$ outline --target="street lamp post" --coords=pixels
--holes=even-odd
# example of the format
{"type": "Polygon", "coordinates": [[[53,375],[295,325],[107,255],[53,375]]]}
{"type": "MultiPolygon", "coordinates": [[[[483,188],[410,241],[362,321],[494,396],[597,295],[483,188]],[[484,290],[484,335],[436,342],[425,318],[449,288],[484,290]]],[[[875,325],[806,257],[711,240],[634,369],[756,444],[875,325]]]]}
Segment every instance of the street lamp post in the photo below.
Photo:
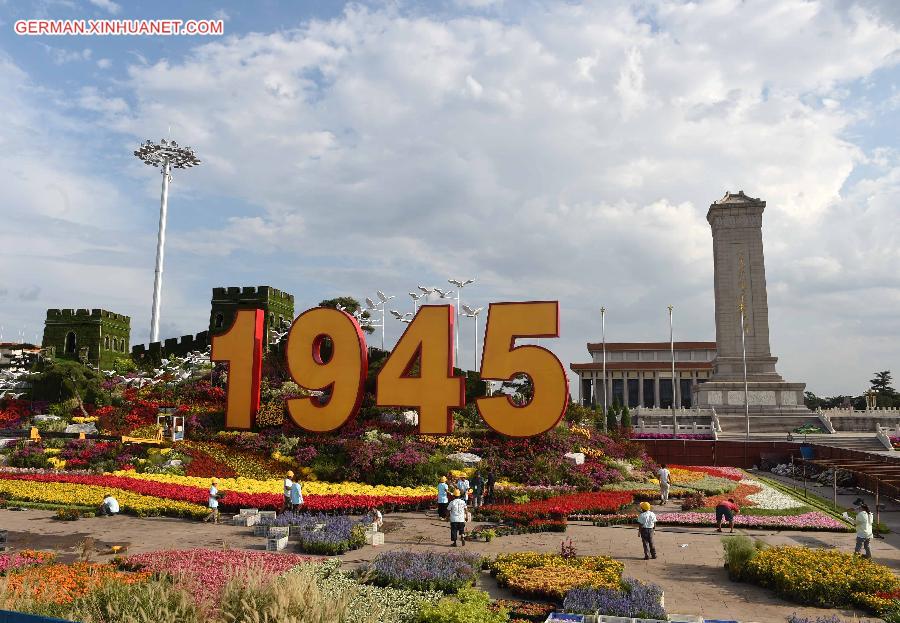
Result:
{"type": "MultiPolygon", "coordinates": [[[[474,283],[474,279],[468,279],[464,280],[460,279],[448,279],[448,282],[457,287],[457,307],[456,305],[457,325],[461,312],[461,290],[467,285],[474,283]]],[[[459,362],[459,331],[457,327],[455,330],[455,360],[459,362]]]]}
{"type": "Polygon", "coordinates": [[[385,327],[386,323],[385,319],[386,315],[386,303],[395,297],[393,295],[389,296],[377,289],[376,294],[380,302],[381,310],[381,326],[382,332],[381,349],[384,350],[385,346],[385,327]]]}
{"type": "Polygon", "coordinates": [[[414,310],[413,315],[417,314],[418,306],[418,300],[427,295],[420,294],[413,292],[408,292],[409,296],[412,298],[414,305],[414,310]]]}
{"type": "Polygon", "coordinates": [[[602,373],[603,377],[602,381],[603,401],[603,406],[604,418],[607,418],[607,386],[606,357],[605,323],[605,316],[606,310],[605,306],[601,306],[601,311],[602,352],[602,373]]]}
{"type": "Polygon", "coordinates": [[[474,319],[474,343],[473,372],[478,370],[478,315],[482,312],[484,308],[480,307],[476,309],[472,309],[470,306],[463,305],[463,310],[466,316],[474,319]]]}
{"type": "Polygon", "coordinates": [[[675,402],[676,390],[674,342],[673,321],[673,305],[668,305],[670,332],[671,373],[672,377],[671,387],[672,395],[671,400],[673,420],[673,438],[677,438],[678,429],[675,402]]]}
{"type": "Polygon", "coordinates": [[[151,323],[150,342],[159,342],[159,321],[161,302],[161,289],[164,258],[165,232],[166,228],[168,195],[172,168],[188,168],[199,165],[200,161],[194,154],[192,148],[179,146],[175,141],[169,141],[162,139],[158,144],[148,140],[141,144],[138,150],[134,151],[134,155],[146,164],[160,169],[162,174],[162,185],[155,269],[151,323]]]}

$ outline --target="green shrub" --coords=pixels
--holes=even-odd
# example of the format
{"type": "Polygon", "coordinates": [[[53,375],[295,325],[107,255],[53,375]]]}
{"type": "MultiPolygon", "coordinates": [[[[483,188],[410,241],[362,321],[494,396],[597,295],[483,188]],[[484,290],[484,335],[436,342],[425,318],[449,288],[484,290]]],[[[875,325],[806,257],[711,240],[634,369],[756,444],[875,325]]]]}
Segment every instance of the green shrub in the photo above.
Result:
{"type": "Polygon", "coordinates": [[[83,513],[80,510],[72,508],[61,508],[57,510],[55,517],[57,519],[65,521],[72,521],[80,519],[83,513]]]}
{"type": "Polygon", "coordinates": [[[502,607],[492,612],[488,594],[481,590],[469,588],[460,590],[455,597],[442,599],[437,604],[424,607],[419,616],[420,623],[506,623],[508,619],[508,611],[502,607]]]}
{"type": "Polygon", "coordinates": [[[725,561],[731,578],[737,580],[741,579],[745,567],[765,545],[762,541],[757,540],[755,541],[746,536],[740,535],[738,536],[731,536],[722,538],[725,561]]]}

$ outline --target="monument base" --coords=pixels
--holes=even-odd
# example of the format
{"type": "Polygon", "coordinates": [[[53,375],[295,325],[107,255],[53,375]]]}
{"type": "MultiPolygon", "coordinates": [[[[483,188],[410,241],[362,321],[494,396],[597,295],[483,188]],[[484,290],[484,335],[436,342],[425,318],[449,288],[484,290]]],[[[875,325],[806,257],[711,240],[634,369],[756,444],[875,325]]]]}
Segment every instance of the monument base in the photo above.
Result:
{"type": "MultiPolygon", "coordinates": [[[[747,356],[746,361],[748,383],[785,383],[784,379],[778,374],[775,368],[778,358],[773,356],[761,357],[755,357],[747,356]]],[[[713,371],[710,382],[717,381],[740,382],[743,390],[743,376],[744,362],[742,357],[717,356],[713,363],[713,371]]]]}
{"type": "MultiPolygon", "coordinates": [[[[756,415],[801,415],[809,412],[804,403],[805,383],[790,383],[782,381],[748,381],[748,400],[750,413],[756,415]]],[[[722,380],[714,379],[700,385],[697,390],[697,408],[714,408],[717,414],[745,414],[744,398],[745,394],[743,380],[722,380]]]]}

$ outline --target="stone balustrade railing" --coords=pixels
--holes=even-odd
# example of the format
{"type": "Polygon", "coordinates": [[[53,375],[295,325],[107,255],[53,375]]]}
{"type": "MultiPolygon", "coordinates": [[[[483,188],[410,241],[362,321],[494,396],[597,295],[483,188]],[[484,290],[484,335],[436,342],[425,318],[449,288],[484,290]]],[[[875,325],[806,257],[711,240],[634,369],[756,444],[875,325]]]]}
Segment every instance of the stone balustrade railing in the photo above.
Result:
{"type": "MultiPolygon", "coordinates": [[[[693,421],[689,424],[678,424],[678,434],[707,435],[711,435],[715,440],[717,437],[717,432],[713,425],[699,424],[693,421]]],[[[665,435],[673,435],[673,425],[658,423],[650,425],[646,424],[642,419],[639,419],[636,426],[633,427],[634,432],[665,435]]]]}
{"type": "Polygon", "coordinates": [[[879,407],[874,409],[860,410],[856,410],[852,408],[842,408],[836,407],[822,410],[820,411],[830,417],[839,416],[891,416],[900,417],[900,407],[879,407]]]}

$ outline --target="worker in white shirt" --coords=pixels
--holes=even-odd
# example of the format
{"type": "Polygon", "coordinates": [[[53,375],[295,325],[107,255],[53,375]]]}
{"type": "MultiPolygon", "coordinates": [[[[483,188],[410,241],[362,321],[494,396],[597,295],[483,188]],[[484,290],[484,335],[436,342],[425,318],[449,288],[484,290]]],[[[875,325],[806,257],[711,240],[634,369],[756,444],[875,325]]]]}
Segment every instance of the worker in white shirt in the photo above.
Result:
{"type": "MultiPolygon", "coordinates": [[[[860,503],[857,508],[858,511],[855,517],[856,535],[855,554],[859,555],[863,547],[865,552],[864,557],[871,558],[870,542],[873,537],[873,528],[874,518],[866,503],[860,503]]],[[[849,515],[845,512],[843,517],[850,519],[849,515]]]]}
{"type": "Polygon", "coordinates": [[[667,503],[669,494],[669,487],[670,473],[665,464],[661,464],[658,474],[661,502],[663,504],[667,503]]]}
{"type": "Polygon", "coordinates": [[[462,546],[465,546],[465,532],[466,522],[468,518],[468,511],[466,503],[462,493],[458,489],[452,492],[453,497],[452,501],[448,504],[448,510],[451,534],[452,547],[457,547],[457,536],[461,537],[462,546]]]}
{"type": "Polygon", "coordinates": [[[120,509],[118,501],[110,493],[106,493],[100,507],[100,516],[112,516],[119,513],[120,509]]]}
{"type": "Polygon", "coordinates": [[[292,480],[294,476],[294,472],[289,470],[286,473],[283,483],[283,494],[284,498],[283,505],[283,510],[288,510],[292,507],[291,500],[291,490],[294,484],[292,480]]]}
{"type": "Polygon", "coordinates": [[[638,527],[644,551],[644,559],[647,560],[651,558],[656,559],[657,557],[653,539],[655,526],[657,519],[656,515],[651,510],[651,505],[646,501],[640,503],[640,508],[642,512],[637,516],[638,527]]]}
{"type": "Polygon", "coordinates": [[[207,522],[211,520],[216,524],[218,524],[219,516],[219,499],[222,494],[219,494],[217,487],[218,482],[217,479],[212,479],[209,489],[208,500],[209,513],[202,521],[207,522]]]}

